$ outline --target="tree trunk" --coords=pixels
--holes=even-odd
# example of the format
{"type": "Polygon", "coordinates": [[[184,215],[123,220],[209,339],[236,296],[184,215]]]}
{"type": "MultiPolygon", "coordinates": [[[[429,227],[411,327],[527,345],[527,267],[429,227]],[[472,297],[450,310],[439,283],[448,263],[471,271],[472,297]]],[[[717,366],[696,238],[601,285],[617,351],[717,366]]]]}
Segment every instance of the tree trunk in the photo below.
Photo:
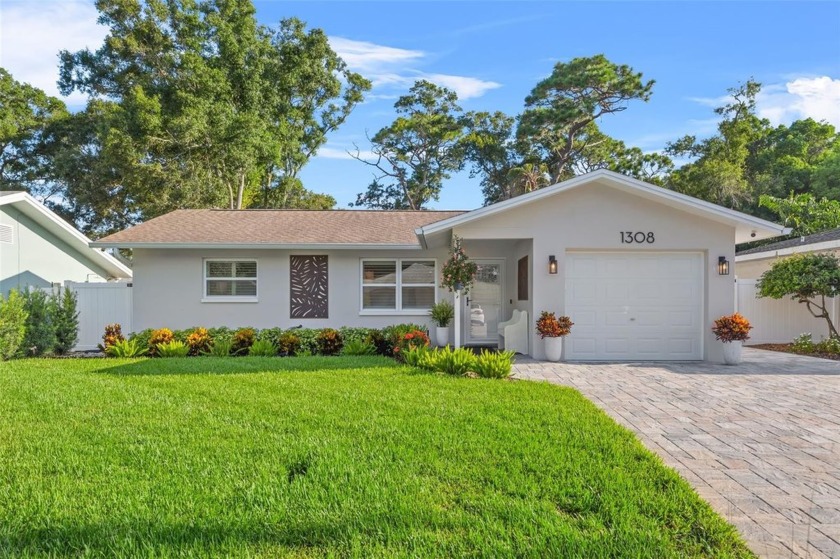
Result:
{"type": "Polygon", "coordinates": [[[242,202],[244,191],[245,185],[245,181],[246,177],[244,172],[239,172],[239,183],[237,192],[236,203],[235,209],[242,209],[242,202]]]}

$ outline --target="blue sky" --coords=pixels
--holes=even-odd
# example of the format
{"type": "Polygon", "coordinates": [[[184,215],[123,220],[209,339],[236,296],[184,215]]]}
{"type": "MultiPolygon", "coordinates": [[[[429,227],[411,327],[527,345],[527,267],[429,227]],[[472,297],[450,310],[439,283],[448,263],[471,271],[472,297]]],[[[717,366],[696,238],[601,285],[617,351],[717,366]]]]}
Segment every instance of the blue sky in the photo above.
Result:
{"type": "MultiPolygon", "coordinates": [[[[650,103],[633,103],[627,111],[602,119],[601,126],[607,132],[647,151],[660,150],[666,142],[685,134],[707,135],[714,132],[715,116],[711,109],[724,101],[726,90],[753,76],[766,86],[759,100],[760,113],[778,124],[809,116],[840,126],[840,2],[338,2],[256,1],[258,19],[269,25],[293,15],[325,31],[349,65],[376,84],[367,101],[358,107],[301,175],[307,188],[333,194],[344,208],[370,183],[371,169],[347,156],[355,142],[363,151],[369,147],[366,138],[394,119],[393,102],[420,77],[458,90],[465,110],[501,110],[513,115],[520,113],[525,96],[540,79],[548,75],[556,62],[602,53],[615,63],[627,64],[656,82],[650,103]]],[[[17,77],[55,94],[57,50],[98,46],[106,31],[95,24],[96,14],[88,0],[4,0],[0,6],[0,63],[17,77]]],[[[436,208],[473,208],[482,203],[478,180],[461,173],[446,183],[436,208]]],[[[67,101],[77,105],[84,100],[75,96],[67,101]]]]}

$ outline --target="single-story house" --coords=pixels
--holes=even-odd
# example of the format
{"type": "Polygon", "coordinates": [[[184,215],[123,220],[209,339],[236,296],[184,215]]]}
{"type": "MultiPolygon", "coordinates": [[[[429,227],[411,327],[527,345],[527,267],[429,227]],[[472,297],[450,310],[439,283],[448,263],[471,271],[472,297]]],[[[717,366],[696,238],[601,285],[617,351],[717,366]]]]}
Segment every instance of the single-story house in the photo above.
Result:
{"type": "MultiPolygon", "coordinates": [[[[829,331],[824,319],[813,317],[804,304],[799,303],[788,298],[777,300],[765,298],[756,298],[757,292],[756,282],[776,261],[799,254],[818,253],[828,253],[840,256],[840,227],[806,236],[797,237],[747,249],[737,250],[735,260],[735,272],[738,283],[737,298],[738,310],[748,316],[754,327],[751,333],[751,343],[787,343],[803,333],[810,333],[815,341],[829,336],[829,331]]],[[[840,321],[840,298],[836,298],[826,306],[835,325],[840,321]]]]}
{"type": "Polygon", "coordinates": [[[0,196],[0,293],[7,294],[11,289],[48,288],[70,282],[104,282],[110,280],[131,278],[132,272],[127,265],[101,249],[90,247],[91,240],[27,193],[20,191],[1,191],[0,196]]]}
{"type": "Polygon", "coordinates": [[[786,234],[782,226],[602,169],[509,200],[467,212],[331,210],[178,210],[91,243],[98,248],[131,248],[134,255],[134,328],[209,326],[356,326],[379,327],[399,322],[428,322],[427,310],[435,301],[453,296],[437,284],[454,234],[461,238],[467,255],[479,264],[476,286],[459,301],[463,323],[459,324],[464,344],[494,344],[498,338],[497,323],[508,320],[514,309],[527,312],[530,325],[529,354],[544,357],[543,344],[534,329],[534,317],[544,310],[569,315],[575,324],[565,343],[566,360],[720,360],[723,350],[710,331],[714,318],[734,311],[734,276],[727,273],[738,243],[786,234]]]}

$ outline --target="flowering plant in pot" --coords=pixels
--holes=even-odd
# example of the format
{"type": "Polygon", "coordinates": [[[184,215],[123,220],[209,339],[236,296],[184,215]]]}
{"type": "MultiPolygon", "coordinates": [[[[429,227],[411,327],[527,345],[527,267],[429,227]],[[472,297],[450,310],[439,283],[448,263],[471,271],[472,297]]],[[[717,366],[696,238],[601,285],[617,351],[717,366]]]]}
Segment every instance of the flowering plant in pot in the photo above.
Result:
{"type": "Polygon", "coordinates": [[[712,330],[718,340],[724,343],[724,362],[729,365],[739,364],[741,360],[741,350],[743,341],[749,340],[749,331],[753,328],[747,319],[738,313],[733,313],[735,314],[722,316],[715,320],[712,330]]]}
{"type": "Polygon", "coordinates": [[[571,328],[574,324],[568,316],[564,316],[556,317],[555,313],[543,310],[536,324],[536,330],[545,343],[545,347],[546,359],[550,361],[559,361],[562,355],[562,338],[571,332],[571,328]]]}
{"type": "Polygon", "coordinates": [[[436,341],[438,346],[442,347],[448,345],[450,328],[449,327],[454,317],[454,307],[448,300],[442,300],[432,306],[429,312],[432,320],[436,327],[436,341]]]}
{"type": "Polygon", "coordinates": [[[443,264],[442,273],[441,287],[445,287],[451,292],[455,292],[463,290],[464,294],[468,293],[474,282],[478,270],[476,262],[471,262],[463,249],[461,240],[458,236],[453,236],[453,243],[448,260],[443,264]]]}

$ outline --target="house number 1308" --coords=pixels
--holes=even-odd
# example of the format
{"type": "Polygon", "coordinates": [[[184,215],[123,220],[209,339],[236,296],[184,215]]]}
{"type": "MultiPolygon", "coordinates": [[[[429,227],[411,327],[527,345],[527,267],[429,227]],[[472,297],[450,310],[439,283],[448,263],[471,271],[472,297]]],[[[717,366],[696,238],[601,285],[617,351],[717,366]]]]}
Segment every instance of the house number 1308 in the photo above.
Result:
{"type": "Polygon", "coordinates": [[[640,232],[624,231],[620,233],[622,244],[632,244],[634,243],[639,244],[646,243],[651,244],[655,242],[655,237],[653,232],[640,232]]]}

